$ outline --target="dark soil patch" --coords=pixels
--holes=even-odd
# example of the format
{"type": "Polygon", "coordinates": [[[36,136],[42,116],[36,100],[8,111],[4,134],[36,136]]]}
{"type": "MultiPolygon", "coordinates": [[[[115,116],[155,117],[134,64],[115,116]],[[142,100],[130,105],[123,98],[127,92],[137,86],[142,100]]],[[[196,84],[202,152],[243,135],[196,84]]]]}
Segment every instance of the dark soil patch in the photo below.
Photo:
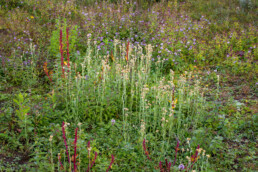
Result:
{"type": "Polygon", "coordinates": [[[12,155],[0,154],[0,162],[3,164],[0,164],[0,165],[4,167],[8,165],[10,168],[10,166],[14,167],[18,167],[19,165],[23,165],[28,163],[30,158],[29,154],[27,153],[11,152],[13,153],[9,153],[12,155]]]}

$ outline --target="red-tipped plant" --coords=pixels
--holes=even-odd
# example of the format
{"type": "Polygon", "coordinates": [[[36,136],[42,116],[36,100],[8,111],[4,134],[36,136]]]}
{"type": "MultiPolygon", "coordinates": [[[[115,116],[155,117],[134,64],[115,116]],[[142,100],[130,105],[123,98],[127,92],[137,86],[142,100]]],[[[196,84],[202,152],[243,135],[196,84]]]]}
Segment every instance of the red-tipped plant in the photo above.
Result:
{"type": "Polygon", "coordinates": [[[163,165],[162,167],[162,162],[161,161],[159,162],[160,172],[164,172],[163,165]]]}
{"type": "Polygon", "coordinates": [[[197,160],[198,155],[198,151],[200,147],[198,144],[195,154],[191,156],[191,160],[192,164],[190,168],[191,170],[193,166],[197,160]]]}
{"type": "Polygon", "coordinates": [[[63,50],[62,36],[62,29],[60,29],[60,38],[59,43],[60,41],[60,47],[61,61],[62,75],[64,78],[64,71],[65,73],[64,67],[64,63],[63,50]]]}
{"type": "Polygon", "coordinates": [[[114,162],[114,157],[112,153],[111,158],[112,158],[109,166],[107,170],[106,171],[106,172],[110,171],[108,170],[111,169],[112,165],[114,162]]]}
{"type": "Polygon", "coordinates": [[[59,152],[58,156],[58,160],[62,171],[64,168],[61,161],[61,156],[59,152]]]}
{"type": "Polygon", "coordinates": [[[169,172],[172,164],[171,162],[168,163],[167,159],[165,159],[167,172],[169,172]]]}
{"type": "MultiPolygon", "coordinates": [[[[52,82],[52,80],[48,72],[47,66],[47,62],[44,62],[43,67],[45,73],[48,77],[51,82],[52,82]]],[[[50,73],[51,73],[51,72],[50,71],[50,73]]]]}
{"type": "Polygon", "coordinates": [[[177,157],[177,155],[179,148],[179,143],[180,143],[178,139],[177,142],[177,143],[175,151],[175,158],[173,163],[173,167],[175,165],[177,157]]]}
{"type": "Polygon", "coordinates": [[[66,139],[65,130],[65,124],[63,121],[62,125],[62,129],[64,142],[66,148],[66,152],[69,164],[70,164],[70,160],[69,156],[67,143],[66,139]]]}
{"type": "Polygon", "coordinates": [[[74,171],[76,172],[77,167],[76,164],[76,160],[77,154],[76,156],[77,142],[77,134],[78,128],[76,128],[75,133],[74,146],[74,157],[73,161],[74,167],[74,171]]]}
{"type": "Polygon", "coordinates": [[[129,49],[129,43],[130,45],[129,41],[128,41],[126,49],[126,61],[128,62],[129,49]]]}
{"type": "Polygon", "coordinates": [[[149,154],[146,147],[145,138],[143,141],[143,147],[145,154],[150,161],[151,159],[151,157],[150,159],[149,154]]]}
{"type": "Polygon", "coordinates": [[[67,58],[68,64],[67,62],[68,69],[68,73],[69,71],[70,64],[69,61],[70,63],[69,54],[69,30],[70,29],[66,28],[66,39],[67,43],[66,41],[67,45],[67,58]]]}
{"type": "Polygon", "coordinates": [[[164,170],[161,160],[159,163],[160,172],[170,172],[170,169],[172,164],[170,161],[169,164],[166,158],[165,161],[166,168],[164,170]]]}
{"type": "Polygon", "coordinates": [[[96,151],[95,153],[94,160],[92,162],[90,168],[88,166],[87,172],[89,172],[91,168],[92,168],[95,163],[96,159],[98,155],[96,151]]]}

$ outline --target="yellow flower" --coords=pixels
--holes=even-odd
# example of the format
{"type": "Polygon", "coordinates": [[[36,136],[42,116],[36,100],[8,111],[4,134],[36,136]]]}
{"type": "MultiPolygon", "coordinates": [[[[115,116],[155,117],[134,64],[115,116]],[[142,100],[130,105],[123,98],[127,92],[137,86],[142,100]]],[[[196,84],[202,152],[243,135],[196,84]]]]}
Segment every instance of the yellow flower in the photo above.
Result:
{"type": "Polygon", "coordinates": [[[34,20],[34,16],[30,16],[32,20],[33,18],[34,20]]]}
{"type": "Polygon", "coordinates": [[[64,61],[64,65],[68,66],[67,65],[67,63],[68,62],[64,61]]]}

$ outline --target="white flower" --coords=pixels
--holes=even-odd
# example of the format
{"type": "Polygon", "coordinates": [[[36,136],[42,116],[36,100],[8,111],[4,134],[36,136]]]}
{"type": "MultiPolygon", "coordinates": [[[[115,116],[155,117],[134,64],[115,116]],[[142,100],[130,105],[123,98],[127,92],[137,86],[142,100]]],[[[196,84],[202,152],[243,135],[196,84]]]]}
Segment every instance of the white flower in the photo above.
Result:
{"type": "Polygon", "coordinates": [[[50,135],[49,141],[52,142],[53,139],[53,135],[50,135]]]}

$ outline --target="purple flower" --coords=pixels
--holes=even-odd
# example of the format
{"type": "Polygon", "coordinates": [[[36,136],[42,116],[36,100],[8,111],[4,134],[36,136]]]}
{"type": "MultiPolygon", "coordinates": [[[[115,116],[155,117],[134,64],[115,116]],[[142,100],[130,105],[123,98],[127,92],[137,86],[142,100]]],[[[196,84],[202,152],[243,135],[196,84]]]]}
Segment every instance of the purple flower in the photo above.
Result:
{"type": "Polygon", "coordinates": [[[178,168],[181,170],[185,169],[185,166],[182,164],[180,164],[178,168]]]}
{"type": "Polygon", "coordinates": [[[87,75],[85,75],[85,80],[88,80],[89,76],[87,75]]]}
{"type": "Polygon", "coordinates": [[[114,125],[116,121],[113,119],[111,121],[112,126],[113,125],[114,125]]]}

